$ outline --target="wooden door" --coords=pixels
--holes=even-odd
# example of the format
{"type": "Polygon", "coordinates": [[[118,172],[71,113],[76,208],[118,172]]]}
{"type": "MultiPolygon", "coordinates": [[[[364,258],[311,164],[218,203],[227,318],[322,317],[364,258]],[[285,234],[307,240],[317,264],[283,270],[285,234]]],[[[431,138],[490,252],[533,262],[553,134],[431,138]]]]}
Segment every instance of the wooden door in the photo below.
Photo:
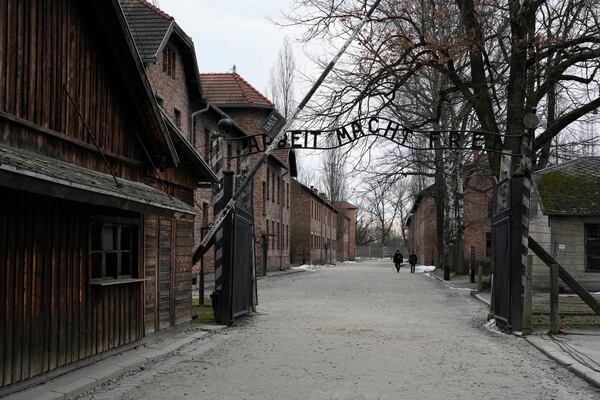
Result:
{"type": "Polygon", "coordinates": [[[171,291],[172,293],[172,275],[173,223],[171,219],[160,218],[159,249],[158,291],[158,329],[163,329],[173,325],[172,300],[171,291]]]}

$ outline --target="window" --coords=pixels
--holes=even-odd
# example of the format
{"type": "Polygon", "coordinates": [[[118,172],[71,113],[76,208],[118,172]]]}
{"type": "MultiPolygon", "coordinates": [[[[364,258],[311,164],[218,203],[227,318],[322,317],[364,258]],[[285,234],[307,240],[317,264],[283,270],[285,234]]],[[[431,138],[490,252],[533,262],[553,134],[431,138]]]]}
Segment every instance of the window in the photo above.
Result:
{"type": "Polygon", "coordinates": [[[211,163],[211,155],[212,157],[211,150],[210,133],[209,129],[204,128],[204,152],[205,160],[209,163],[211,163]]]}
{"type": "Polygon", "coordinates": [[[231,166],[232,148],[232,144],[228,142],[226,152],[227,150],[226,159],[226,169],[229,171],[231,171],[231,166]]]}
{"type": "MultiPolygon", "coordinates": [[[[271,231],[274,236],[276,234],[275,229],[275,222],[273,221],[271,221],[271,231]]],[[[275,237],[273,237],[272,240],[271,244],[272,249],[275,249],[275,237]]]]}
{"type": "Polygon", "coordinates": [[[175,50],[169,46],[166,46],[163,50],[163,72],[175,79],[176,75],[175,50]]]}
{"type": "Polygon", "coordinates": [[[600,224],[584,224],[585,236],[585,249],[586,271],[593,272],[600,272],[600,224]]]}
{"type": "Polygon", "coordinates": [[[271,179],[271,175],[269,170],[267,170],[267,183],[266,192],[267,194],[266,199],[269,200],[270,200],[270,189],[271,179]]]}
{"type": "Polygon", "coordinates": [[[280,222],[277,222],[277,249],[280,249],[280,245],[281,237],[280,232],[281,234],[280,226],[280,222]]]}
{"type": "Polygon", "coordinates": [[[492,236],[491,232],[487,232],[485,233],[486,247],[485,251],[486,257],[491,257],[492,255],[492,236]]]}
{"type": "Polygon", "coordinates": [[[290,188],[289,183],[286,184],[287,188],[287,208],[291,207],[290,206],[290,188]]]}
{"type": "Polygon", "coordinates": [[[266,215],[266,211],[267,195],[267,191],[266,186],[267,184],[264,180],[262,183],[262,195],[263,211],[263,215],[266,215]]]}
{"type": "Polygon", "coordinates": [[[236,175],[238,175],[239,176],[241,172],[240,165],[241,167],[240,149],[239,145],[236,145],[236,161],[235,159],[236,165],[236,175]]]}
{"type": "Polygon", "coordinates": [[[127,278],[133,278],[137,273],[137,262],[138,226],[112,223],[99,220],[92,222],[90,230],[90,260],[93,280],[127,278]]]}
{"type": "Polygon", "coordinates": [[[181,130],[182,127],[181,122],[181,112],[177,109],[175,107],[174,112],[174,121],[177,128],[181,130]]]}
{"type": "Polygon", "coordinates": [[[281,178],[278,174],[277,176],[277,204],[280,204],[281,190],[280,192],[281,184],[280,186],[281,180],[281,178]]]}
{"type": "Polygon", "coordinates": [[[272,188],[272,194],[271,199],[274,204],[276,199],[275,196],[275,173],[273,173],[271,174],[272,180],[272,185],[271,190],[272,188]]]}

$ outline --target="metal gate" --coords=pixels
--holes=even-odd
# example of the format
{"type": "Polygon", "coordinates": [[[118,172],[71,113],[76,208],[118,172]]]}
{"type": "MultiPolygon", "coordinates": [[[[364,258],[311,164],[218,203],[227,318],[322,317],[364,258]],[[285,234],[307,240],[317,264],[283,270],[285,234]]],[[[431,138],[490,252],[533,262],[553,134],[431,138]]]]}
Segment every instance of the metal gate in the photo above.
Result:
{"type": "MultiPolygon", "coordinates": [[[[256,288],[254,250],[252,190],[252,185],[250,185],[243,194],[234,210],[225,220],[216,238],[215,291],[212,296],[214,312],[216,321],[223,324],[230,324],[234,319],[249,313],[255,304],[254,300],[256,288]]],[[[215,210],[222,208],[229,202],[233,193],[234,183],[233,173],[229,171],[223,171],[223,195],[215,205],[215,210]]]]}
{"type": "Polygon", "coordinates": [[[493,281],[493,302],[494,316],[498,326],[510,331],[520,331],[522,326],[523,288],[522,279],[523,275],[521,259],[522,253],[522,236],[521,227],[524,214],[522,197],[523,193],[523,185],[522,178],[516,177],[511,178],[507,177],[494,184],[494,194],[492,223],[493,258],[494,262],[493,281]]]}
{"type": "Polygon", "coordinates": [[[252,215],[242,209],[237,208],[234,215],[233,232],[233,260],[232,283],[233,288],[232,293],[232,317],[235,319],[248,313],[254,304],[253,300],[254,278],[254,271],[253,224],[252,215]]]}

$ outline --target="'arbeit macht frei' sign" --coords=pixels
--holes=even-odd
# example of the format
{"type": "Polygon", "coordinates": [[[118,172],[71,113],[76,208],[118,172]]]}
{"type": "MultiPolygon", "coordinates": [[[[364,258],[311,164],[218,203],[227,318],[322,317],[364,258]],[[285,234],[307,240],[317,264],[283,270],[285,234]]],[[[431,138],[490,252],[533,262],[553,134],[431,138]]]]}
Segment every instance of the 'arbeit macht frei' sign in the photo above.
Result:
{"type": "MultiPolygon", "coordinates": [[[[461,150],[483,150],[486,132],[478,131],[458,131],[452,130],[430,131],[411,130],[392,120],[378,117],[370,117],[355,120],[335,129],[325,130],[288,130],[284,139],[280,141],[278,147],[282,149],[305,149],[326,150],[341,147],[352,143],[362,138],[371,136],[385,138],[401,146],[417,150],[431,150],[439,148],[461,150]],[[413,137],[416,133],[428,139],[425,147],[418,147],[414,145],[413,137]]],[[[245,150],[240,156],[262,152],[273,141],[270,136],[264,134],[234,139],[236,141],[241,141],[245,150]]]]}

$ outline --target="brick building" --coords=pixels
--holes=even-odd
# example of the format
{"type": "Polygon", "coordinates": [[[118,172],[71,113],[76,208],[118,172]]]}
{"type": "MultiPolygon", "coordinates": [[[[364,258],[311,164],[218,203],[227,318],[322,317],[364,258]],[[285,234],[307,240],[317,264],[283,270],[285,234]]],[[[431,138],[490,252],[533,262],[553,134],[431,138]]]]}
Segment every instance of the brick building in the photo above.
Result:
{"type": "Polygon", "coordinates": [[[338,245],[337,228],[339,211],[328,201],[323,193],[319,193],[316,188],[309,188],[294,179],[291,182],[292,209],[291,216],[291,246],[292,262],[298,264],[321,264],[328,263],[333,264],[337,262],[337,251],[338,245]]]}
{"type": "Polygon", "coordinates": [[[339,212],[337,222],[337,260],[340,261],[354,260],[356,255],[356,233],[357,211],[357,207],[348,202],[344,201],[342,202],[337,202],[335,206],[339,212]]]}
{"type": "MultiPolygon", "coordinates": [[[[255,237],[257,241],[256,254],[257,270],[262,271],[265,260],[268,270],[286,269],[290,263],[290,178],[296,175],[295,158],[293,152],[286,150],[277,150],[259,170],[255,176],[253,184],[253,198],[255,237]],[[263,251],[266,247],[266,259],[263,251]]],[[[272,112],[276,112],[274,104],[234,71],[233,73],[213,73],[200,75],[205,97],[210,104],[221,110],[242,130],[249,135],[258,135],[265,120],[272,112]]],[[[248,157],[248,165],[254,165],[262,154],[254,154],[248,157]]],[[[231,155],[236,150],[231,147],[236,142],[228,142],[226,152],[231,155]]]]}
{"type": "MultiPolygon", "coordinates": [[[[121,4],[151,85],[156,101],[161,109],[166,122],[179,137],[185,139],[180,141],[196,159],[211,167],[215,173],[215,180],[221,179],[223,169],[234,170],[239,174],[243,160],[228,157],[225,163],[217,164],[215,160],[224,156],[230,157],[234,152],[231,145],[224,145],[224,136],[240,137],[246,134],[238,125],[230,132],[222,132],[217,126],[220,119],[229,118],[223,111],[206,103],[202,90],[193,41],[179,26],[171,16],[144,0],[121,0],[121,4]]],[[[200,184],[194,194],[194,202],[197,212],[194,224],[194,237],[196,245],[200,242],[205,228],[209,225],[213,217],[213,188],[210,183],[200,184]]],[[[201,263],[194,265],[194,283],[202,263],[208,276],[214,272],[214,251],[209,251],[204,256],[201,263]]]]}
{"type": "MultiPolygon", "coordinates": [[[[493,191],[490,178],[482,173],[473,165],[467,165],[465,169],[465,178],[463,195],[464,201],[464,252],[465,262],[469,261],[472,249],[474,252],[475,262],[481,265],[488,266],[491,260],[491,207],[493,191]]],[[[419,193],[416,198],[407,222],[408,230],[408,245],[409,251],[414,251],[418,258],[420,263],[431,265],[440,265],[441,259],[437,250],[437,230],[435,193],[432,185],[419,193]]]]}

